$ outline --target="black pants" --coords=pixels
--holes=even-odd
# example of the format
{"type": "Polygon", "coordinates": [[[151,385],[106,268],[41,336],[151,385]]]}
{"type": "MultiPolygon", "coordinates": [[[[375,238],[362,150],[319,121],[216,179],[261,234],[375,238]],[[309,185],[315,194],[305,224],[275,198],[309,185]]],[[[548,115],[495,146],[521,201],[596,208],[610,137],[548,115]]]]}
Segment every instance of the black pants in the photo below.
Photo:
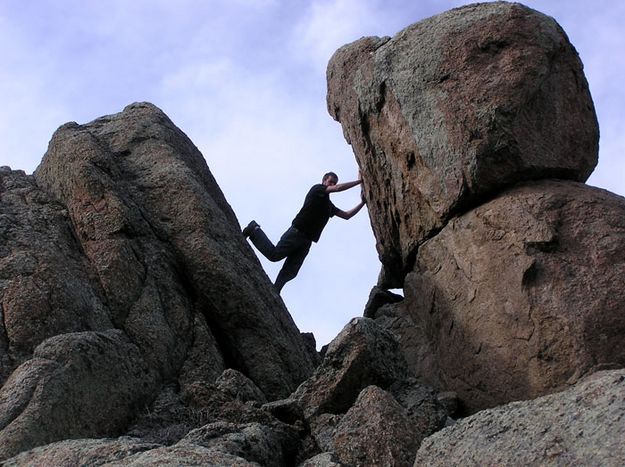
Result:
{"type": "Polygon", "coordinates": [[[278,292],[280,292],[285,283],[296,277],[309,251],[312,242],[294,227],[290,227],[282,236],[275,247],[262,230],[258,228],[251,234],[249,238],[259,251],[270,261],[275,262],[286,259],[275,281],[275,286],[278,292]]]}

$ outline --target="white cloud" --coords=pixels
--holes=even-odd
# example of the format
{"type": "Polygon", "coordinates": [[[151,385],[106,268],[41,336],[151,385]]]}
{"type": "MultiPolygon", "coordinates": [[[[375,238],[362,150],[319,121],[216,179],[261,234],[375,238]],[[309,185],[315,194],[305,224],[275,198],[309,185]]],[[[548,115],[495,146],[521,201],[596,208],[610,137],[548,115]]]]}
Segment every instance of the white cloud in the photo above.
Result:
{"type": "Polygon", "coordinates": [[[302,16],[301,21],[295,28],[293,38],[293,44],[295,55],[306,61],[312,61],[317,69],[325,70],[328,61],[332,55],[340,46],[353,41],[361,37],[369,31],[374,31],[382,18],[384,11],[377,8],[374,2],[366,2],[355,0],[316,0],[309,3],[307,14],[302,16]]]}

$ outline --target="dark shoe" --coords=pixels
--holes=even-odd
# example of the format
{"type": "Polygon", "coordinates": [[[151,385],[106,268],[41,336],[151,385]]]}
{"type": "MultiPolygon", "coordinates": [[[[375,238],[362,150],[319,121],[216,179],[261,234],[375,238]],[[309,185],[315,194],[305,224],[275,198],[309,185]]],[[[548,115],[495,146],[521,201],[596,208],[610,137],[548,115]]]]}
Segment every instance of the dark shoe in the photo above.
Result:
{"type": "Polygon", "coordinates": [[[254,231],[255,230],[260,227],[256,222],[257,221],[252,220],[248,225],[248,226],[243,229],[242,232],[245,238],[248,238],[254,231]]]}

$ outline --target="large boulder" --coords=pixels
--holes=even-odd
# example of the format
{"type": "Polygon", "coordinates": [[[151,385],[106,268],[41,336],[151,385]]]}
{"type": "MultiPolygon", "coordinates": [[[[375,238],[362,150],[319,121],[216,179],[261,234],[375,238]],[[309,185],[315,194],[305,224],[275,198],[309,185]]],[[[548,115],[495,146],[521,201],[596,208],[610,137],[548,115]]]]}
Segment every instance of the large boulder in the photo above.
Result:
{"type": "Polygon", "coordinates": [[[537,465],[546,466],[579,465],[621,466],[625,464],[625,450],[623,441],[625,437],[625,370],[598,372],[587,380],[564,392],[547,396],[531,401],[517,402],[486,410],[467,418],[425,439],[417,455],[413,466],[486,465],[537,465]]]}
{"type": "Polygon", "coordinates": [[[385,269],[382,283],[398,287],[411,266],[418,245],[444,225],[454,214],[478,203],[486,196],[518,181],[550,177],[585,181],[597,163],[599,131],[593,104],[578,55],[563,31],[553,19],[517,3],[493,2],[464,6],[414,24],[391,38],[366,37],[339,49],[328,64],[328,108],[331,115],[342,124],[344,135],[352,146],[362,173],[379,254],[385,269]]]}
{"type": "MultiPolygon", "coordinates": [[[[68,438],[118,435],[127,430],[140,409],[148,408],[165,385],[177,387],[182,395],[219,390],[212,384],[227,367],[252,380],[245,396],[263,402],[287,396],[313,371],[312,354],[241,232],[239,224],[196,147],[157,107],[146,103],[131,105],[119,114],[103,117],[85,125],[65,124],[55,133],[42,162],[33,176],[3,166],[0,170],[0,354],[0,459],[45,443],[68,438]]],[[[184,428],[169,430],[184,436],[184,428]]]]}
{"type": "Polygon", "coordinates": [[[565,388],[596,368],[625,366],[625,316],[623,312],[625,267],[625,199],[606,191],[567,181],[538,181],[511,189],[491,201],[452,221],[437,235],[422,245],[416,259],[415,271],[406,277],[404,300],[400,304],[382,306],[377,312],[377,322],[388,327],[397,336],[412,370],[434,386],[456,391],[467,410],[473,411],[511,401],[532,398],[565,388]]]}
{"type": "Polygon", "coordinates": [[[242,236],[235,216],[211,174],[201,154],[188,138],[155,106],[144,103],[130,105],[121,113],[100,118],[86,125],[66,124],[55,133],[42,162],[34,174],[38,184],[66,205],[78,239],[102,286],[115,324],[126,331],[166,379],[176,374],[187,353],[196,313],[204,315],[214,341],[225,361],[247,375],[272,399],[287,395],[312,372],[312,363],[299,332],[279,297],[267,286],[268,279],[258,261],[242,236]]]}

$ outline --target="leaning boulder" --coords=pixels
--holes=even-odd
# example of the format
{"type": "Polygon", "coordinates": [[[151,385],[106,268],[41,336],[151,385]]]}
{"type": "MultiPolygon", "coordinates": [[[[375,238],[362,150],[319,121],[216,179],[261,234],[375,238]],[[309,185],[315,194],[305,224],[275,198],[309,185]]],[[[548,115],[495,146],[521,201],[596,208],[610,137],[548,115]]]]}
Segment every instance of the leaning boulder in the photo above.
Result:
{"type": "Polygon", "coordinates": [[[530,401],[518,402],[482,411],[455,424],[425,439],[418,452],[414,466],[482,465],[583,465],[620,466],[625,465],[625,451],[623,443],[625,436],[625,370],[598,372],[588,380],[581,382],[569,390],[530,401]]]}
{"type": "Polygon", "coordinates": [[[625,348],[622,343],[625,332],[625,318],[622,305],[625,301],[625,198],[575,182],[541,181],[511,189],[491,201],[452,221],[438,234],[419,249],[414,272],[406,277],[404,301],[396,305],[385,305],[379,312],[380,318],[399,339],[411,369],[434,387],[455,390],[469,412],[512,401],[533,398],[565,388],[599,367],[625,367],[625,348]]]}
{"type": "Polygon", "coordinates": [[[379,254],[385,269],[385,284],[398,287],[411,266],[418,245],[440,228],[456,213],[478,203],[486,196],[518,181],[550,177],[584,181],[596,165],[598,150],[598,124],[580,59],[560,26],[551,18],[517,3],[493,2],[468,5],[419,22],[403,30],[392,38],[367,37],[338,49],[328,65],[328,108],[331,115],[342,124],[344,135],[352,146],[362,173],[379,254]]]}

